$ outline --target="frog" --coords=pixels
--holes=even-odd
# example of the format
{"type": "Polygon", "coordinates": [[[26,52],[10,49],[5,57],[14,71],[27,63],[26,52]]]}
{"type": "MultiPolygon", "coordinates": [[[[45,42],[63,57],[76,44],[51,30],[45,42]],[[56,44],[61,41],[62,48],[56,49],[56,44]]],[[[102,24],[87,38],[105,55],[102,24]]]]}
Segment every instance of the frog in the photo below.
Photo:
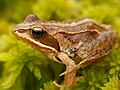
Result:
{"type": "Polygon", "coordinates": [[[79,20],[69,21],[71,22],[55,21],[48,21],[40,20],[36,15],[32,14],[31,14],[27,16],[23,22],[24,23],[17,24],[12,30],[13,35],[18,39],[26,43],[35,49],[39,51],[44,53],[48,58],[62,64],[66,65],[66,69],[62,74],[61,72],[60,76],[64,75],[64,80],[62,84],[60,85],[55,82],[54,82],[59,88],[60,86],[60,90],[64,90],[67,86],[70,90],[71,89],[73,85],[77,82],[76,77],[76,73],[78,69],[83,68],[96,62],[100,61],[100,58],[107,56],[111,50],[115,43],[117,36],[116,32],[115,31],[110,25],[102,24],[99,23],[92,19],[88,18],[83,18],[79,20]]]}

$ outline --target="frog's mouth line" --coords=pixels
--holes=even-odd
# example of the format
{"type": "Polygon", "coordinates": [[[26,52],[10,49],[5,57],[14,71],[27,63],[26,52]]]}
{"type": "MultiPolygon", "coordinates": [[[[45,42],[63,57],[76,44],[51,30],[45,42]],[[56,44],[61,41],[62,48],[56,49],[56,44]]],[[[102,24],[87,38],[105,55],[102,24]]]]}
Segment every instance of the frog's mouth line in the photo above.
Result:
{"type": "Polygon", "coordinates": [[[23,36],[21,37],[21,36],[18,31],[15,31],[14,34],[15,36],[17,36],[18,39],[24,42],[31,43],[31,45],[35,45],[33,46],[35,48],[39,47],[40,49],[39,49],[40,51],[45,51],[46,50],[47,52],[55,52],[56,53],[56,52],[59,52],[55,48],[42,44],[43,43],[38,42],[28,37],[25,37],[25,36],[24,37],[23,36]],[[35,46],[35,47],[34,46],[35,46]]]}

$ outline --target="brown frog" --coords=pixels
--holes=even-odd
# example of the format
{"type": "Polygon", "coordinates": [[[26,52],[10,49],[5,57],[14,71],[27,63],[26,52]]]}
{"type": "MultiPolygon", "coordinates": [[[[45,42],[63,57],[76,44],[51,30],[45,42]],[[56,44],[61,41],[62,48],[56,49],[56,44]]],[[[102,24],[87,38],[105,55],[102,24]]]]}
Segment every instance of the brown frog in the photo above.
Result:
{"type": "Polygon", "coordinates": [[[30,45],[34,48],[45,53],[49,58],[56,61],[66,65],[66,70],[64,73],[60,74],[60,76],[64,75],[64,81],[62,85],[56,85],[60,86],[60,89],[63,90],[67,87],[70,89],[75,82],[76,78],[76,71],[80,68],[84,67],[99,60],[99,58],[106,56],[110,51],[114,44],[117,36],[116,33],[110,26],[102,24],[99,24],[95,21],[91,19],[87,18],[82,19],[77,21],[69,22],[46,22],[42,21],[36,16],[31,14],[27,16],[23,23],[19,24],[16,25],[12,31],[15,36],[20,40],[30,45]]]}

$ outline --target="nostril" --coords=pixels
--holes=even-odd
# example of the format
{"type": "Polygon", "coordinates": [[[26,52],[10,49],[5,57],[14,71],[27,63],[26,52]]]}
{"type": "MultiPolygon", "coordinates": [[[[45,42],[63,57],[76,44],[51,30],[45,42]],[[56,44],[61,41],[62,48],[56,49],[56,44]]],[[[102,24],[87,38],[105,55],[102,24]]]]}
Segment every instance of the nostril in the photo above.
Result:
{"type": "Polygon", "coordinates": [[[21,29],[17,31],[19,31],[19,33],[23,33],[24,31],[25,30],[21,29]]]}

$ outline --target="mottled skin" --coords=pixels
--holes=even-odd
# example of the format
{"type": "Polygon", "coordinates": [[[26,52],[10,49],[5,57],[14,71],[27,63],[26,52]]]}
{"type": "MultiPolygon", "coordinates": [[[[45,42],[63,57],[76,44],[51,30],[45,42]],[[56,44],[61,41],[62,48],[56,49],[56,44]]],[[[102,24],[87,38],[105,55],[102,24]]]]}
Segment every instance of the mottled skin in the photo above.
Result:
{"type": "Polygon", "coordinates": [[[19,39],[27,43],[36,49],[44,52],[47,53],[47,56],[58,62],[60,62],[66,65],[66,71],[60,75],[64,75],[65,73],[64,82],[60,87],[61,90],[64,90],[66,86],[70,89],[71,87],[75,82],[75,80],[76,72],[79,68],[84,67],[99,60],[99,58],[106,56],[109,53],[115,42],[115,40],[117,36],[115,32],[110,26],[106,25],[99,24],[92,20],[87,18],[77,21],[68,23],[62,22],[45,22],[40,20],[34,15],[28,15],[24,21],[23,23],[19,24],[16,25],[13,30],[13,34],[19,39]],[[45,35],[42,37],[38,39],[34,38],[30,31],[34,29],[35,28],[41,28],[45,31],[45,35]]]}

